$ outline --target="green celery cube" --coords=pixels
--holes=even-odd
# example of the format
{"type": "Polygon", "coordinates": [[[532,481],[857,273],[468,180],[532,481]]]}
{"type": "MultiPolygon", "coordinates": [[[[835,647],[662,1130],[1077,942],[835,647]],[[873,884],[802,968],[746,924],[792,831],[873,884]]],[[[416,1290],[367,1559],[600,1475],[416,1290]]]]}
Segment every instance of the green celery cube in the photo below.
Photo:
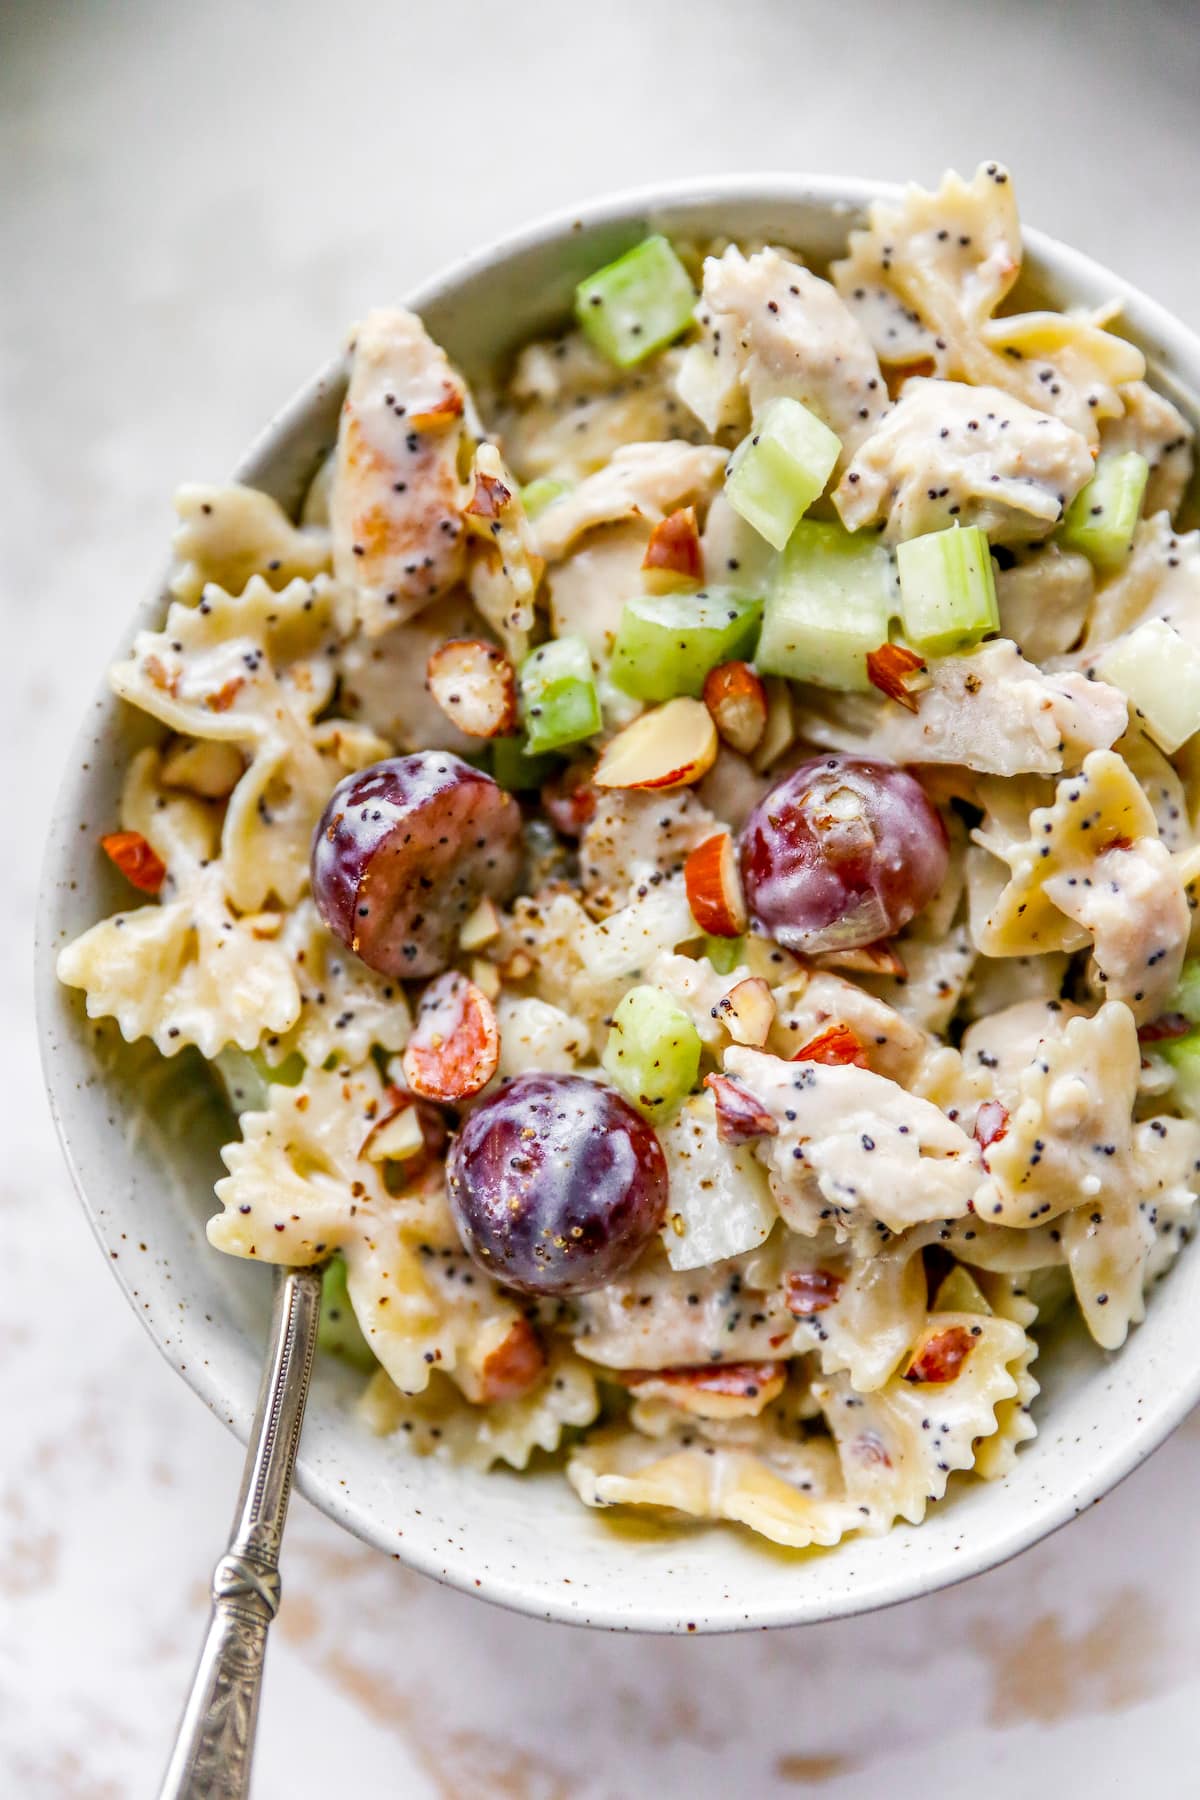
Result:
{"type": "Polygon", "coordinates": [[[529,756],[525,753],[524,740],[519,737],[501,737],[493,740],[491,746],[491,774],[498,784],[510,792],[521,792],[539,789],[562,766],[559,758],[552,755],[529,756]]]}
{"type": "Polygon", "coordinates": [[[954,527],[900,543],[896,555],[900,586],[900,609],[905,638],[916,650],[933,655],[947,654],[973,645],[1000,627],[991,557],[986,537],[978,526],[954,527]]]}
{"type": "Polygon", "coordinates": [[[577,286],[574,312],[585,334],[605,356],[621,367],[631,367],[675,339],[690,325],[697,297],[691,278],[666,237],[654,234],[577,286]]]}
{"type": "Polygon", "coordinates": [[[697,592],[635,597],[624,605],[611,659],[611,679],[625,692],[648,701],[664,701],[680,695],[700,697],[707,673],[719,664],[736,659],[749,659],[756,641],[762,610],[762,600],[745,598],[725,589],[710,589],[697,592]]]}
{"type": "Polygon", "coordinates": [[[729,461],[724,491],[731,505],[775,550],[783,550],[802,515],[822,492],[841,452],[840,439],[814,414],[793,398],[781,397],[766,404],[751,433],[738,447],[729,461]]]}
{"type": "Polygon", "coordinates": [[[673,1113],[697,1082],[702,1043],[694,1023],[675,1001],[660,989],[642,984],[629,990],[616,1007],[602,1059],[603,1068],[627,1097],[650,1118],[661,1118],[673,1113]]]}
{"type": "Polygon", "coordinates": [[[570,491],[570,484],[550,477],[538,477],[520,489],[520,497],[528,519],[533,520],[545,511],[547,507],[570,491]]]}
{"type": "Polygon", "coordinates": [[[525,755],[533,756],[587,739],[601,729],[602,717],[588,648],[582,637],[568,636],[552,640],[534,650],[522,664],[519,676],[526,736],[525,755]]]}
{"type": "Polygon", "coordinates": [[[1149,473],[1147,460],[1135,451],[1101,457],[1091,480],[1070,504],[1058,534],[1060,542],[1085,554],[1100,571],[1110,572],[1120,566],[1129,554],[1140,515],[1149,473]]]}
{"type": "Polygon", "coordinates": [[[1120,690],[1140,714],[1148,732],[1166,754],[1171,756],[1200,729],[1200,650],[1162,619],[1149,619],[1115,642],[1098,660],[1097,675],[1120,690]]]}
{"type": "Polygon", "coordinates": [[[852,535],[839,525],[803,520],[796,528],[781,557],[766,602],[762,629],[755,660],[760,671],[844,691],[868,690],[866,655],[886,642],[895,605],[892,560],[876,539],[852,535]]]}

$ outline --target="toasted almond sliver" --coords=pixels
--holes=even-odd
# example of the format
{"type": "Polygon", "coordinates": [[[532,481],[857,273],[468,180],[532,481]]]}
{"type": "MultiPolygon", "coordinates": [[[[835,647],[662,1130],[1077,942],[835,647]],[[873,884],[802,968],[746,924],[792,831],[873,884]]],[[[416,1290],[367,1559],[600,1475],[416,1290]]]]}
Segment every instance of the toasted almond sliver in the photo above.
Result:
{"type": "Polygon", "coordinates": [[[500,931],[500,918],[493,901],[485,895],[463,924],[459,938],[461,949],[469,952],[481,949],[496,938],[500,931]]]}
{"type": "Polygon", "coordinates": [[[402,1161],[410,1159],[424,1150],[425,1141],[416,1107],[409,1105],[402,1108],[370,1135],[364,1148],[364,1153],[369,1160],[376,1163],[389,1160],[402,1161]]]}
{"type": "Polygon", "coordinates": [[[711,715],[701,701],[680,696],[641,715],[609,742],[592,779],[601,788],[666,790],[689,785],[701,779],[715,763],[719,739],[711,715]]]}

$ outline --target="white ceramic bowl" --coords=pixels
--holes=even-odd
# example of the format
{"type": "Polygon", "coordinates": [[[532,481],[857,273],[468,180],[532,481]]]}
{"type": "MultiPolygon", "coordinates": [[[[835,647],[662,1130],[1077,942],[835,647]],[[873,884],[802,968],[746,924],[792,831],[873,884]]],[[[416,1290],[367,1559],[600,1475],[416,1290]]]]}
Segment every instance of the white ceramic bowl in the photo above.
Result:
{"type": "MultiPolygon", "coordinates": [[[[1039,1437],[1020,1452],[1015,1473],[997,1484],[958,1482],[923,1525],[817,1552],[784,1552],[730,1527],[671,1528],[584,1510],[558,1475],[481,1474],[407,1458],[401,1446],[370,1437],[348,1409],[357,1381],[329,1362],[319,1367],[304,1429],[297,1479],[310,1500],[358,1535],[437,1579],[532,1615],[630,1630],[699,1632],[808,1623],[895,1603],[989,1568],[1058,1527],[1104,1494],[1154,1449],[1200,1396],[1200,1249],[1189,1249],[1152,1299],[1148,1319],[1119,1354],[1107,1358],[1070,1330],[1040,1361],[1039,1437]]],[[[86,1021],[79,996],[57,986],[53,962],[59,945],[130,898],[96,853],[96,837],[112,824],[127,756],[157,728],[117,704],[102,684],[80,733],[57,803],[42,881],[37,973],[42,1051],[53,1111],[77,1187],[109,1264],[159,1349],[219,1416],[244,1438],[256,1391],[269,1294],[265,1271],[210,1250],[203,1235],[229,1119],[193,1052],[169,1062],[86,1021]]],[[[565,322],[575,281],[654,229],[703,239],[717,234],[788,242],[817,262],[839,252],[866,203],[883,190],[862,182],[796,177],[741,177],[616,197],[536,225],[432,281],[409,300],[470,379],[480,376],[524,339],[565,322]]],[[[1197,417],[1200,342],[1162,310],[1085,257],[1030,231],[1021,297],[1062,306],[1122,299],[1125,330],[1147,352],[1152,381],[1197,417]]],[[[235,472],[293,507],[335,433],[344,369],[333,362],[266,429],[235,472]]],[[[166,599],[159,590],[139,610],[122,641],[160,620],[166,599]]]]}

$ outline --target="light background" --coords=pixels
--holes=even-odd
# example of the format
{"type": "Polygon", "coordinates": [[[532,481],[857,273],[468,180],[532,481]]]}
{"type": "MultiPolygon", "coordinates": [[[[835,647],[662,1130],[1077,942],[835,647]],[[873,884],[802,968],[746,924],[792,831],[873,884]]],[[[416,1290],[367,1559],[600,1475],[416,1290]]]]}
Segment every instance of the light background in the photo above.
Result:
{"type": "MultiPolygon", "coordinates": [[[[1011,164],[1026,217],[1094,252],[1199,326],[1200,18],[1190,4],[790,3],[786,0],[416,1],[0,3],[0,663],[4,870],[0,893],[0,1235],[6,1269],[0,1299],[0,1793],[24,1800],[109,1800],[152,1793],[202,1628],[206,1579],[235,1494],[241,1451],[157,1358],[101,1266],[54,1145],[36,1063],[30,1001],[30,932],[42,835],[71,732],[126,613],[161,564],[176,481],[218,478],[273,409],[327,353],[356,312],[541,211],[620,185],[726,169],[799,168],[925,179],[996,156],[1011,164]]],[[[764,1638],[671,1642],[612,1639],[510,1618],[424,1582],[341,1534],[301,1501],[293,1508],[260,1733],[257,1800],[341,1794],[575,1800],[647,1795],[996,1796],[1190,1796],[1200,1791],[1200,1419],[1194,1417],[1147,1467],[1087,1518],[1002,1571],[883,1616],[764,1638]]]]}

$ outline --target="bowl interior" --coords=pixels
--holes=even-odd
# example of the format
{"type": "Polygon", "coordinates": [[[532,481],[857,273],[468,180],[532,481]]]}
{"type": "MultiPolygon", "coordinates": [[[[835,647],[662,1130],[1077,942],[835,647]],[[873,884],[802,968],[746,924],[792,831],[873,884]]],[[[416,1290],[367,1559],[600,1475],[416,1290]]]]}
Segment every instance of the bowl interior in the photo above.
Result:
{"type": "MultiPolygon", "coordinates": [[[[534,1615],[639,1630],[716,1630],[807,1622],[895,1602],[988,1568],[1070,1518],[1133,1468],[1200,1396],[1200,1357],[1193,1322],[1200,1310],[1200,1256],[1188,1251],[1153,1297],[1147,1322],[1116,1357],[1105,1358],[1076,1329],[1066,1329],[1040,1361],[1039,1437],[1021,1451],[1014,1474],[995,1484],[960,1482],[920,1528],[900,1527],[882,1539],[848,1540],[833,1551],[783,1552],[730,1528],[672,1528],[583,1510],[558,1474],[480,1474],[407,1457],[401,1446],[369,1436],[348,1409],[359,1380],[326,1361],[316,1371],[297,1474],[310,1499],[364,1538],[432,1575],[534,1615]]],[[[112,824],[127,756],[155,730],[100,689],[69,762],[48,845],[41,897],[37,979],[42,1050],[52,1107],[78,1189],[113,1270],[160,1349],[220,1416],[244,1437],[253,1408],[270,1296],[265,1272],[210,1250],[203,1234],[231,1118],[195,1052],[165,1062],[151,1047],[123,1045],[113,1026],[87,1022],[79,996],[57,986],[53,964],[59,945],[129,899],[95,852],[95,838],[112,824]]],[[[818,264],[838,253],[874,187],[802,178],[747,178],[609,201],[545,224],[476,257],[410,299],[471,379],[486,379],[524,339],[563,323],[576,281],[653,229],[701,240],[720,235],[787,242],[818,264]]],[[[1090,306],[1121,298],[1124,330],[1148,353],[1152,379],[1195,419],[1200,385],[1200,343],[1158,308],[1089,260],[1029,231],[1022,300],[1090,306]]],[[[280,413],[236,471],[293,508],[335,433],[345,374],[335,361],[280,413]]],[[[166,596],[158,590],[141,607],[123,641],[161,618],[166,596]]]]}

